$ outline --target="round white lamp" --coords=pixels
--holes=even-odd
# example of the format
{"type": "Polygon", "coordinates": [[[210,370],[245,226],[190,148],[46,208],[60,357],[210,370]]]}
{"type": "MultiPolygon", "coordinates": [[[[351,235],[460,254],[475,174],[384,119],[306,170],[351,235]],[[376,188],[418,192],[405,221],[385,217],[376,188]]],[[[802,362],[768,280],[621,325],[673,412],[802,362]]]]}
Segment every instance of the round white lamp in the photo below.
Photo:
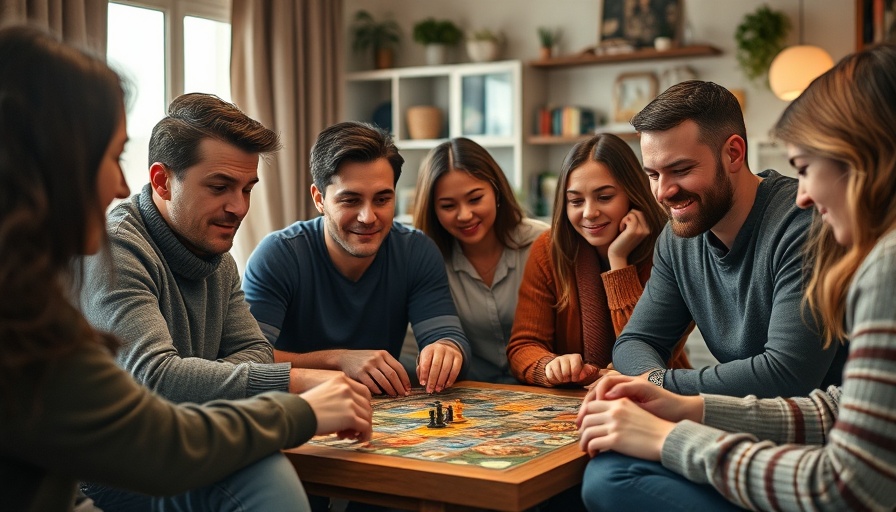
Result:
{"type": "Polygon", "coordinates": [[[777,97],[786,101],[790,101],[798,97],[814,79],[833,67],[833,60],[825,50],[816,46],[808,45],[798,45],[789,47],[780,52],[771,63],[768,75],[770,87],[777,97]]]}

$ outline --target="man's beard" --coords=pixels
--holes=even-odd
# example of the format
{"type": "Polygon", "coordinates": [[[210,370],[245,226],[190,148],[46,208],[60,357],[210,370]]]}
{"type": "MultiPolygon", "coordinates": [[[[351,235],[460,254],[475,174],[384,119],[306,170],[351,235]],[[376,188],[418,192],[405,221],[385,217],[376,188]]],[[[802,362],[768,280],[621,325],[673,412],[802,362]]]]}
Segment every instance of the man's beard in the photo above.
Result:
{"type": "Polygon", "coordinates": [[[733,190],[730,181],[726,178],[725,171],[720,162],[717,162],[716,171],[716,178],[712,186],[706,191],[704,196],[681,190],[674,196],[663,201],[662,205],[670,219],[670,227],[675,235],[684,238],[691,238],[699,235],[709,230],[719,222],[731,209],[733,205],[733,190]],[[682,204],[692,200],[697,207],[697,212],[684,219],[676,218],[671,215],[671,208],[668,204],[682,204]]]}

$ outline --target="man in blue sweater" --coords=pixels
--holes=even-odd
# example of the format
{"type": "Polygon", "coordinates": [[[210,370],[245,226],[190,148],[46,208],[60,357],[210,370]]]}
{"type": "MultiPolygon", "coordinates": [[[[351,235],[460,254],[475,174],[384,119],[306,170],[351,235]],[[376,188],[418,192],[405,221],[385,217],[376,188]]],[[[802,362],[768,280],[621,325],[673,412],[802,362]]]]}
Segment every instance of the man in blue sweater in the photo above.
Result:
{"type": "Polygon", "coordinates": [[[746,131],[740,107],[731,92],[711,82],[689,81],[670,87],[633,118],[632,123],[640,133],[644,167],[656,198],[668,212],[671,220],[657,241],[652,274],[630,320],[613,347],[614,368],[627,375],[641,375],[655,384],[680,394],[708,393],[741,396],[752,394],[762,397],[805,395],[813,389],[839,383],[846,351],[839,343],[825,351],[811,315],[802,310],[802,251],[813,212],[795,207],[797,181],[769,169],[754,176],[748,167],[746,131]],[[710,351],[722,364],[706,368],[668,370],[664,363],[691,321],[696,322],[710,351]]]}
{"type": "Polygon", "coordinates": [[[410,378],[398,359],[409,320],[420,348],[416,376],[428,392],[438,392],[452,385],[469,364],[470,350],[449,291],[442,257],[434,243],[421,232],[393,223],[396,184],[404,161],[388,133],[364,123],[346,122],[330,126],[319,134],[311,153],[311,196],[322,217],[300,222],[268,235],[258,246],[247,263],[244,290],[252,312],[268,340],[275,345],[275,358],[298,367],[339,370],[366,385],[374,394],[407,395],[411,388],[410,378]]]}

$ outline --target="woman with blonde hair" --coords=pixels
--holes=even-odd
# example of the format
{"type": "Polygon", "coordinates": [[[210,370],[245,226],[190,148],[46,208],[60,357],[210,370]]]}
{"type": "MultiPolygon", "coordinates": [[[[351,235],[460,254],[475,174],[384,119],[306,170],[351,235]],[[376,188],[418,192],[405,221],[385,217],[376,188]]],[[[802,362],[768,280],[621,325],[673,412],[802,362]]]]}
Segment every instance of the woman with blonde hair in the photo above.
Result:
{"type": "Polygon", "coordinates": [[[73,262],[80,255],[96,253],[106,241],[105,210],[113,199],[128,196],[119,160],[127,139],[122,80],[100,59],[76,49],[35,28],[13,27],[0,30],[0,204],[0,476],[0,493],[3,510],[72,510],[79,478],[151,495],[151,509],[204,510],[309,510],[307,499],[294,470],[279,450],[299,445],[317,434],[338,432],[340,437],[369,439],[371,432],[370,394],[364,386],[346,377],[335,378],[299,395],[270,392],[242,401],[174,405],[136,383],[112,358],[120,343],[109,334],[95,331],[70,300],[73,262]]]}
{"type": "MultiPolygon", "coordinates": [[[[613,343],[630,317],[651,271],[654,244],[667,220],[665,213],[652,195],[647,178],[631,147],[613,134],[599,134],[577,144],[566,156],[559,176],[551,229],[535,241],[523,277],[513,330],[507,352],[513,374],[523,383],[543,386],[588,385],[604,374],[611,362],[613,343]]],[[[690,365],[683,350],[687,332],[673,352],[670,368],[686,368],[690,365]]]]}
{"type": "Polygon", "coordinates": [[[896,45],[881,45],[847,57],[815,81],[784,112],[773,131],[787,145],[790,161],[799,174],[798,206],[816,209],[812,233],[804,251],[812,272],[805,293],[805,315],[815,315],[824,330],[822,336],[825,347],[844,337],[850,342],[842,386],[813,391],[808,397],[764,399],[715,396],[678,396],[638,378],[612,376],[600,382],[586,397],[579,414],[582,449],[594,456],[584,474],[583,496],[589,510],[651,509],[696,510],[756,509],[761,510],[896,510],[896,293],[896,104],[896,45]],[[631,494],[631,485],[638,485],[642,492],[631,494]]]}
{"type": "Polygon", "coordinates": [[[472,380],[507,383],[517,382],[509,372],[506,355],[522,273],[533,240],[549,226],[541,222],[525,217],[501,168],[487,150],[470,139],[459,137],[443,143],[432,149],[419,169],[414,218],[415,226],[434,240],[444,256],[449,286],[465,333],[471,345],[473,356],[467,378],[472,380]]]}

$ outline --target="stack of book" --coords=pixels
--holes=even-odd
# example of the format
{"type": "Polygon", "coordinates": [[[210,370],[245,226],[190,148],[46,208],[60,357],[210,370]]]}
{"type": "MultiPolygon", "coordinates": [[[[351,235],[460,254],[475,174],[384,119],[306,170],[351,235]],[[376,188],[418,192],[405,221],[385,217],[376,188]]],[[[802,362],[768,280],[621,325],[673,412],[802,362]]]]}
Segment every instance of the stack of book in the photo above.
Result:
{"type": "Polygon", "coordinates": [[[593,133],[596,127],[596,120],[594,110],[573,106],[554,107],[546,106],[536,110],[535,135],[575,136],[583,134],[593,133]]]}

